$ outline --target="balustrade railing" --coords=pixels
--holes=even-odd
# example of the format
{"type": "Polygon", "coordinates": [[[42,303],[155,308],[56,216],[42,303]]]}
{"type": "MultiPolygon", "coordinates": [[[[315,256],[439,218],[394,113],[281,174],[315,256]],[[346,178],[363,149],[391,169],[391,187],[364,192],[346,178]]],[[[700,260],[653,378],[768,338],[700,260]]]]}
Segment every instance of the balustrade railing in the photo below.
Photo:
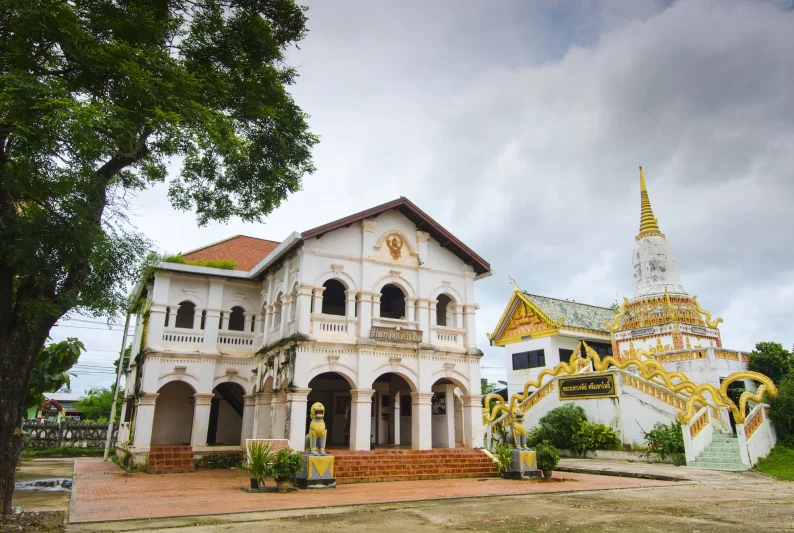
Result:
{"type": "Polygon", "coordinates": [[[202,330],[198,330],[175,328],[167,328],[163,334],[162,339],[164,343],[183,344],[190,344],[199,345],[203,343],[204,339],[204,333],[202,330]]]}
{"type": "Polygon", "coordinates": [[[238,348],[243,349],[248,348],[252,348],[254,343],[254,334],[249,332],[227,331],[229,330],[219,332],[218,337],[218,342],[219,350],[221,347],[232,348],[238,348]]]}
{"type": "Polygon", "coordinates": [[[451,344],[461,346],[463,347],[465,330],[464,329],[436,326],[431,328],[432,335],[431,340],[432,343],[445,344],[451,344]]]}

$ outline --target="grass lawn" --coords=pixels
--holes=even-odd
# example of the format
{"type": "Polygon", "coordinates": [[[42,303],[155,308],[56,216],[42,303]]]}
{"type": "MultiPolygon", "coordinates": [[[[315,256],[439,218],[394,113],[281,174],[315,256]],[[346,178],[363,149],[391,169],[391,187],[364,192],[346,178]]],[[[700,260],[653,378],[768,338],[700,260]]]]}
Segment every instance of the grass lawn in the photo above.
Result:
{"type": "Polygon", "coordinates": [[[794,448],[788,447],[778,443],[772,450],[770,454],[766,458],[760,459],[758,463],[754,469],[769,475],[781,480],[790,481],[794,481],[794,448]]]}

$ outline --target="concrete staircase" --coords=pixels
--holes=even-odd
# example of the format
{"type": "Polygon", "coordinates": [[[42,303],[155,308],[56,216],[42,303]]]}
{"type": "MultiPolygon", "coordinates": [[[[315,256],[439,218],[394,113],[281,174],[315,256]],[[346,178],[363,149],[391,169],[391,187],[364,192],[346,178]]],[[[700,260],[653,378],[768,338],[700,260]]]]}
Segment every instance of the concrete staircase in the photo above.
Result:
{"type": "Polygon", "coordinates": [[[712,443],[691,463],[686,466],[705,469],[736,471],[744,471],[748,469],[742,462],[738,442],[735,435],[728,434],[714,431],[712,443]]]}
{"type": "Polygon", "coordinates": [[[412,450],[384,449],[369,451],[330,451],[335,457],[335,475],[338,484],[348,483],[439,479],[499,477],[498,469],[492,459],[480,450],[458,449],[412,450]]]}

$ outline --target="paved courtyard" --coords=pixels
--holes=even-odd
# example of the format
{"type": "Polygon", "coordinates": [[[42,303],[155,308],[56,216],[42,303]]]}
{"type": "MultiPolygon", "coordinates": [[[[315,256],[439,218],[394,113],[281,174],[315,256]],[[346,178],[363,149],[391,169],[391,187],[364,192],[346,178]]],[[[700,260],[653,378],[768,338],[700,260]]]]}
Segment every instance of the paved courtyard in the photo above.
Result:
{"type": "Polygon", "coordinates": [[[155,475],[138,473],[128,474],[112,463],[92,460],[76,460],[69,519],[71,523],[250,512],[409,501],[490,496],[509,494],[531,494],[667,486],[675,482],[621,477],[598,476],[590,474],[556,472],[553,482],[533,481],[514,481],[498,479],[470,479],[396,482],[340,485],[337,489],[321,491],[296,491],[285,494],[263,493],[248,494],[239,489],[249,484],[248,476],[238,471],[204,471],[180,474],[155,475]]]}

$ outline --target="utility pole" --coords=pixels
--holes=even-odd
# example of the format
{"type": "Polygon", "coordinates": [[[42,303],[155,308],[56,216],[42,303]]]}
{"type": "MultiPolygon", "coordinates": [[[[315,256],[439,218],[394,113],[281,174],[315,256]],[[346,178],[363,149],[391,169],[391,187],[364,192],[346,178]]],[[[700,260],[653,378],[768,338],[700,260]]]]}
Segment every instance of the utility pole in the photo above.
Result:
{"type": "Polygon", "coordinates": [[[122,341],[116,380],[115,384],[114,395],[110,414],[108,418],[109,422],[108,423],[107,435],[104,449],[103,460],[107,461],[109,454],[109,449],[112,438],[113,427],[115,415],[117,400],[122,372],[122,368],[124,367],[124,355],[129,327],[131,313],[128,311],[126,318],[122,341]]]}

